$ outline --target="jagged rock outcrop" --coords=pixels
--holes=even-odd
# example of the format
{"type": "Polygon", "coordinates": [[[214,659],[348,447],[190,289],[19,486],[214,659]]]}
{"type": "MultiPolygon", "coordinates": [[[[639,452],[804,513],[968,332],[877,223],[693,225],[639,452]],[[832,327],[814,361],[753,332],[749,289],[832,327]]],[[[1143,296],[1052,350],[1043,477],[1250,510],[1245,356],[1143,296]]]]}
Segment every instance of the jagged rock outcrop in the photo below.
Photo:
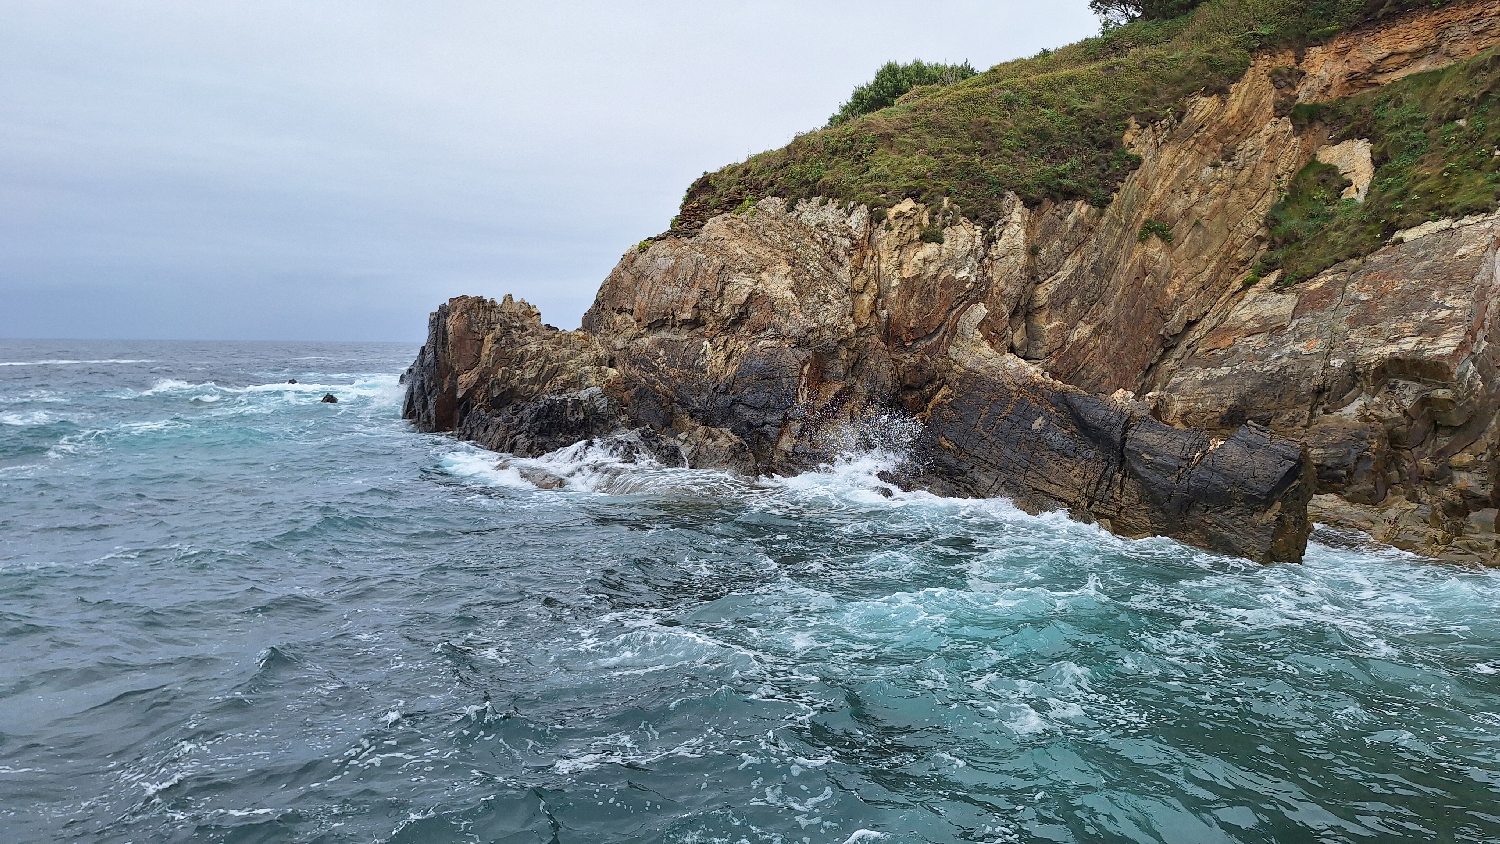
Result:
{"type": "Polygon", "coordinates": [[[963,222],[951,226],[941,245],[921,240],[930,212],[910,202],[896,208],[888,224],[873,225],[866,208],[767,200],[755,214],[716,217],[694,238],[664,240],[626,256],[605,282],[578,333],[544,327],[535,308],[511,300],[455,299],[433,315],[429,341],[410,373],[407,415],[426,430],[450,430],[498,450],[527,455],[620,430],[665,432],[684,464],[765,473],[799,472],[836,456],[846,428],[873,414],[897,410],[926,423],[893,481],[953,495],[1009,497],[1030,511],[1064,509],[1128,536],[1170,535],[1203,547],[1266,561],[1300,559],[1307,537],[1306,504],[1314,489],[1301,446],[1252,425],[1219,442],[1204,433],[1165,425],[1127,396],[1096,398],[991,345],[981,330],[993,308],[1016,299],[1016,291],[993,285],[995,262],[1009,260],[1008,247],[963,222]]]}
{"type": "Polygon", "coordinates": [[[1500,25],[1486,4],[1468,2],[1294,53],[1263,56],[1228,93],[1194,98],[1177,118],[1135,129],[1126,141],[1143,162],[1105,209],[1078,202],[1027,206],[1013,197],[999,223],[983,230],[950,209],[901,202],[877,220],[863,205],[768,198],[742,213],[714,217],[691,237],[664,236],[621,258],[577,332],[551,330],[525,302],[457,298],[433,315],[428,342],[408,375],[406,415],[424,430],[449,432],[523,457],[620,431],[640,431],[670,461],[764,473],[801,471],[833,456],[848,425],[894,410],[923,424],[893,482],[952,495],[1007,496],[1029,510],[1063,509],[1126,536],[1169,535],[1197,546],[1265,561],[1300,560],[1309,530],[1309,500],[1316,517],[1422,553],[1464,560],[1494,560],[1499,387],[1494,348],[1499,217],[1440,222],[1395,238],[1382,250],[1284,290],[1272,279],[1243,283],[1265,246],[1263,222],[1287,180],[1317,155],[1368,182],[1369,144],[1334,147],[1288,118],[1289,105],[1340,96],[1474,55],[1500,42],[1500,25]]]}
{"type": "Polygon", "coordinates": [[[1349,262],[1282,292],[1264,283],[1222,302],[1159,366],[1149,387],[1160,417],[1172,423],[1217,429],[1253,420],[1308,444],[1317,469],[1320,496],[1314,511],[1323,521],[1364,530],[1409,550],[1456,559],[1489,560],[1495,555],[1496,450],[1500,437],[1500,349],[1496,348],[1500,269],[1495,256],[1500,240],[1500,216],[1489,216],[1399,242],[1361,261],[1349,262]],[[1468,517],[1488,511],[1492,515],[1478,523],[1468,517]]]}

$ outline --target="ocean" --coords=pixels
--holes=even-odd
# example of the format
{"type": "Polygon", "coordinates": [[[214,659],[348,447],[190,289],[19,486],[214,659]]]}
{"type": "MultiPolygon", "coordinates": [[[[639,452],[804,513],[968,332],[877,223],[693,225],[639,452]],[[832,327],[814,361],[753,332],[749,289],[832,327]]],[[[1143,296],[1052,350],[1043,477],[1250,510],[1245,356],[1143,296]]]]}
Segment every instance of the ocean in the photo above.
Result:
{"type": "Polygon", "coordinates": [[[1431,563],[1320,531],[1304,564],[1263,567],[1158,540],[1126,541],[1057,515],[1029,516],[998,500],[953,500],[889,489],[876,475],[898,455],[849,453],[816,473],[758,480],[621,462],[579,447],[537,460],[510,460],[403,423],[399,375],[417,351],[412,345],[1,341],[0,374],[0,840],[136,842],[817,842],[1492,842],[1500,839],[1500,573],[1431,563]],[[538,467],[568,480],[561,490],[533,487],[538,467]]]}

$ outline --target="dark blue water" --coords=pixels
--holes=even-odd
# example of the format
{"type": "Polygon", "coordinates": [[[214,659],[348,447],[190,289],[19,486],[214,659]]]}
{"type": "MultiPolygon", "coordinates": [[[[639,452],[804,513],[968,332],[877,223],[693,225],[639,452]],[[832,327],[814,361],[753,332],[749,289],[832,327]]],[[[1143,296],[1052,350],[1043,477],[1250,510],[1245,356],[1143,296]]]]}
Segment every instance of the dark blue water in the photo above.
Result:
{"type": "Polygon", "coordinates": [[[1257,567],[1156,540],[1127,543],[1057,517],[1030,518],[1001,503],[882,493],[874,474],[887,455],[856,455],[821,473],[749,483],[713,473],[619,465],[583,450],[512,464],[443,437],[414,434],[400,420],[397,375],[416,351],[407,346],[5,342],[0,354],[0,840],[423,842],[1241,842],[1494,841],[1500,838],[1500,574],[1422,563],[1390,552],[1314,544],[1306,566],[1257,567]],[[569,479],[567,490],[539,491],[523,479],[539,466],[569,479]]]}

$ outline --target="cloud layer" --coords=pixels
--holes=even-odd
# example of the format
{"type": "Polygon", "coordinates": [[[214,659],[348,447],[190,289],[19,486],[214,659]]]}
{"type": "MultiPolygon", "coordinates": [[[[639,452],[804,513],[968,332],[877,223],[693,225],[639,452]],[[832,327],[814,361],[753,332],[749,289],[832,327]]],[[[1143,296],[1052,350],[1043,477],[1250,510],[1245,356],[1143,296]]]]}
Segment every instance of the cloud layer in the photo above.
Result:
{"type": "Polygon", "coordinates": [[[978,68],[1085,37],[1097,27],[1084,3],[962,2],[585,2],[563,3],[226,0],[210,3],[11,1],[0,44],[0,336],[414,340],[423,336],[426,312],[450,295],[516,293],[540,305],[551,323],[575,326],[599,282],[629,245],[666,227],[686,186],[697,176],[818,125],[886,59],[969,60],[978,68]]]}

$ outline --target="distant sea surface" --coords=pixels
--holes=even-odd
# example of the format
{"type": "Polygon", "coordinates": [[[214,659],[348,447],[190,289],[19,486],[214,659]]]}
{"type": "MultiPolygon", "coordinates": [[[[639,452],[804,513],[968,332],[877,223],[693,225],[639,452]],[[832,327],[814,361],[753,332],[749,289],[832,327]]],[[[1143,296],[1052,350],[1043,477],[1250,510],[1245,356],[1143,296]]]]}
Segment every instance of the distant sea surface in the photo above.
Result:
{"type": "Polygon", "coordinates": [[[1001,501],[959,501],[885,489],[875,474],[893,455],[851,453],[818,473],[750,482],[716,473],[622,464],[580,447],[535,461],[509,461],[445,437],[415,433],[400,418],[400,375],[414,346],[0,341],[0,842],[684,842],[850,844],[926,842],[1493,842],[1500,839],[1500,573],[1431,564],[1321,533],[1305,564],[1262,567],[1156,540],[1128,542],[1058,516],[1029,517],[1001,501]],[[534,468],[568,479],[560,491],[533,488],[534,468]]]}

